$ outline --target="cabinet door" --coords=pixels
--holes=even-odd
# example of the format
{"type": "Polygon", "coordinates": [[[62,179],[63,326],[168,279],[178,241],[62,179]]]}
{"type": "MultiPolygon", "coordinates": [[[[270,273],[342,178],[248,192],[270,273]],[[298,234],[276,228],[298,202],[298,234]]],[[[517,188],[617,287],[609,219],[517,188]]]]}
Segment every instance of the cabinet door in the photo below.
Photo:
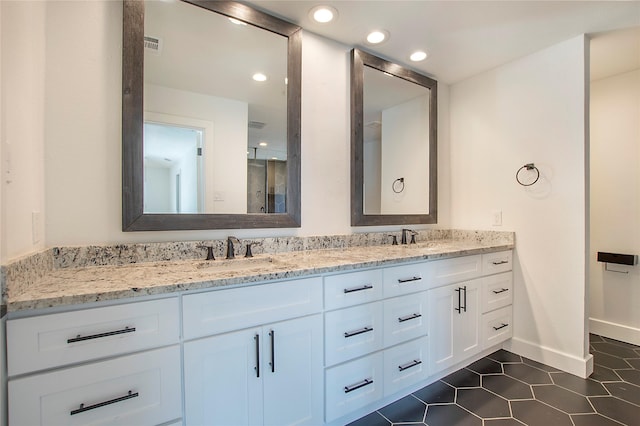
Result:
{"type": "Polygon", "coordinates": [[[430,335],[430,365],[432,374],[454,365],[458,362],[471,356],[481,350],[479,320],[480,294],[481,278],[438,288],[429,291],[430,335]]]}
{"type": "Polygon", "coordinates": [[[468,281],[454,285],[454,291],[457,297],[456,287],[460,289],[461,297],[461,307],[460,312],[455,311],[454,316],[454,352],[456,355],[455,363],[468,358],[481,350],[480,321],[480,310],[481,278],[476,280],[468,281]]]}
{"type": "Polygon", "coordinates": [[[429,291],[429,337],[430,341],[429,350],[430,355],[429,359],[430,367],[429,372],[433,374],[446,368],[454,364],[454,344],[453,340],[454,336],[454,315],[459,315],[455,309],[458,307],[458,293],[454,291],[457,286],[447,286],[438,288],[429,291]]]}
{"type": "Polygon", "coordinates": [[[184,348],[185,414],[185,424],[196,425],[249,425],[262,424],[262,379],[268,367],[259,361],[265,347],[260,328],[224,334],[186,343],[184,348]]]}
{"type": "Polygon", "coordinates": [[[265,367],[264,373],[264,425],[282,426],[287,425],[317,425],[323,423],[323,380],[322,315],[309,316],[263,327],[264,344],[263,363],[265,367]]]}

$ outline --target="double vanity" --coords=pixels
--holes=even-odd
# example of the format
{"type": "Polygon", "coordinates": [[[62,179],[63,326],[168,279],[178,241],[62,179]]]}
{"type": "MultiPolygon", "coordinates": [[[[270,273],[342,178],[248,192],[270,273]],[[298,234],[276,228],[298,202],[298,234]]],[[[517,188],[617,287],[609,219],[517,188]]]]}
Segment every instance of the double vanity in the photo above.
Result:
{"type": "MultiPolygon", "coordinates": [[[[329,248],[270,252],[266,246],[255,257],[213,261],[186,259],[123,264],[122,259],[101,266],[55,267],[19,283],[8,278],[7,355],[8,359],[9,424],[154,424],[223,425],[238,424],[299,425],[343,424],[380,405],[403,396],[496,348],[512,334],[512,264],[513,234],[452,231],[445,239],[421,241],[417,244],[352,246],[342,239],[329,248]]],[[[64,264],[68,252],[52,249],[53,265],[64,264]]]]}

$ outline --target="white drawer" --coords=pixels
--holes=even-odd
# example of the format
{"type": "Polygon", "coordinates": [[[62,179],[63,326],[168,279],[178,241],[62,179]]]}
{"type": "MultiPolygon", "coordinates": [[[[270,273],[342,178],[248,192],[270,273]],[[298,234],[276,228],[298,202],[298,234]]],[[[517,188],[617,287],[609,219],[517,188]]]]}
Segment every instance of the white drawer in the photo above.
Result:
{"type": "Polygon", "coordinates": [[[383,273],[384,287],[383,291],[384,297],[392,297],[429,289],[428,274],[430,262],[419,263],[386,268],[384,268],[383,273]]]}
{"type": "Polygon", "coordinates": [[[388,347],[428,334],[428,317],[427,313],[428,299],[427,291],[385,300],[383,306],[384,316],[383,314],[384,328],[383,343],[384,347],[388,347]]]}
{"type": "Polygon", "coordinates": [[[505,251],[493,253],[490,253],[482,255],[482,269],[483,275],[486,275],[504,272],[512,270],[512,265],[513,261],[512,256],[512,252],[511,250],[505,251]]]}
{"type": "Polygon", "coordinates": [[[382,337],[383,333],[382,320],[382,302],[371,303],[329,312],[325,314],[325,361],[327,366],[333,365],[378,350],[382,348],[382,337]]]}
{"type": "Polygon", "coordinates": [[[81,366],[9,381],[9,425],[62,425],[107,424],[123,425],[164,423],[181,417],[181,378],[179,345],[81,366]]]}
{"type": "Polygon", "coordinates": [[[424,380],[429,376],[428,365],[428,337],[422,337],[422,338],[408,342],[384,351],[384,397],[389,396],[409,386],[424,380]]]}
{"type": "Polygon", "coordinates": [[[512,337],[513,330],[512,323],[512,306],[508,306],[482,315],[482,333],[483,349],[486,349],[504,341],[512,337]]]}
{"type": "Polygon", "coordinates": [[[378,300],[382,297],[382,273],[381,269],[371,270],[328,276],[324,278],[325,309],[330,310],[371,302],[378,300]]]}
{"type": "Polygon", "coordinates": [[[266,284],[187,295],[183,297],[183,316],[184,338],[189,339],[231,331],[319,312],[322,310],[322,277],[312,278],[266,284]]]}
{"type": "Polygon", "coordinates": [[[179,340],[179,306],[176,297],[145,302],[140,302],[61,313],[11,320],[7,321],[8,372],[9,376],[121,354],[174,343],[179,340]]]}
{"type": "Polygon", "coordinates": [[[468,280],[481,276],[482,272],[482,259],[481,255],[473,255],[435,261],[431,263],[429,279],[431,288],[457,282],[468,280]]]}
{"type": "Polygon", "coordinates": [[[383,395],[383,357],[381,352],[326,370],[325,384],[326,421],[330,422],[357,409],[379,400],[383,395]]]}
{"type": "Polygon", "coordinates": [[[508,272],[486,277],[483,278],[481,299],[482,313],[488,312],[512,304],[513,296],[513,281],[512,272],[508,272]]]}

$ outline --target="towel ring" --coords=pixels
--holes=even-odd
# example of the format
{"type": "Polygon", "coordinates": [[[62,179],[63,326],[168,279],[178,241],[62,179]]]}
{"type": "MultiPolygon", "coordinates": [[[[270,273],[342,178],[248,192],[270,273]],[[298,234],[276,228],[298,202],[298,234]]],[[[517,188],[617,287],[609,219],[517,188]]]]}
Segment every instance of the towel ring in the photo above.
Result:
{"type": "Polygon", "coordinates": [[[536,183],[539,179],[540,175],[540,173],[538,169],[534,164],[535,163],[530,163],[523,165],[516,173],[516,179],[519,184],[526,187],[531,186],[536,183]],[[536,174],[536,178],[530,183],[526,184],[521,181],[519,177],[520,172],[524,170],[529,170],[535,170],[536,174]]]}
{"type": "Polygon", "coordinates": [[[392,189],[394,193],[399,193],[403,192],[405,186],[404,179],[403,177],[396,179],[392,184],[392,189]]]}

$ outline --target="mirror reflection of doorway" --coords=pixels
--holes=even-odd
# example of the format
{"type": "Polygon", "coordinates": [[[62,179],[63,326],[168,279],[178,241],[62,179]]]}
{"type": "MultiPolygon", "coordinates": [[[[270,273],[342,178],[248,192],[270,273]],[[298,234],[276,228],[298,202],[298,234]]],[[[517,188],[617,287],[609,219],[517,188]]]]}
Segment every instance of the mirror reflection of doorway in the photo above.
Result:
{"type": "Polygon", "coordinates": [[[204,182],[202,158],[204,133],[203,129],[162,123],[145,122],[144,127],[144,213],[202,213],[204,209],[204,182]]]}

